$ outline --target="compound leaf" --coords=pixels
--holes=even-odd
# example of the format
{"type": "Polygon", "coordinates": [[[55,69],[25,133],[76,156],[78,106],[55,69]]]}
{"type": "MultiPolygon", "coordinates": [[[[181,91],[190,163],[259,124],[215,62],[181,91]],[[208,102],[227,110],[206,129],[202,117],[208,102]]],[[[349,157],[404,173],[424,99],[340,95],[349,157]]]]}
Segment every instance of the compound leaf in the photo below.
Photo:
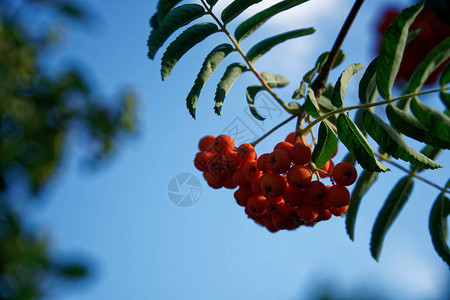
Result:
{"type": "Polygon", "coordinates": [[[308,1],[309,0],[285,0],[275,4],[268,8],[254,15],[240,24],[236,29],[234,35],[238,43],[241,41],[261,26],[268,20],[273,16],[281,12],[308,1]]]}
{"type": "Polygon", "coordinates": [[[233,46],[225,43],[217,46],[208,54],[195,80],[194,85],[188,95],[186,100],[186,104],[192,117],[195,119],[195,114],[198,98],[203,87],[218,66],[226,56],[234,50],[233,46]]]}
{"type": "Polygon", "coordinates": [[[332,104],[337,107],[342,107],[345,96],[346,90],[350,80],[355,74],[363,68],[363,64],[350,64],[344,71],[338,79],[335,86],[331,99],[332,104]]]}
{"type": "Polygon", "coordinates": [[[157,8],[157,12],[156,12],[158,24],[160,25],[164,22],[163,21],[173,7],[177,5],[178,3],[182,1],[183,0],[160,0],[158,3],[157,8]]]}
{"type": "Polygon", "coordinates": [[[376,67],[377,59],[379,58],[375,58],[369,65],[361,79],[359,86],[359,98],[361,103],[371,103],[374,97],[377,93],[376,82],[376,67]]]}
{"type": "MultiPolygon", "coordinates": [[[[430,145],[426,145],[420,152],[429,158],[433,160],[437,158],[440,153],[441,153],[442,149],[430,145]]],[[[424,170],[424,168],[419,167],[415,165],[411,165],[411,168],[410,166],[411,171],[418,173],[424,170]]]]}
{"type": "Polygon", "coordinates": [[[231,3],[222,11],[221,18],[224,24],[228,23],[238,16],[245,10],[252,5],[260,2],[263,0],[236,0],[231,3]]]}
{"type": "Polygon", "coordinates": [[[378,176],[379,172],[371,172],[364,169],[359,177],[353,190],[351,195],[351,199],[348,210],[346,216],[346,229],[347,233],[352,241],[354,240],[354,233],[356,218],[360,203],[362,198],[373,184],[374,184],[378,176]]]}
{"type": "Polygon", "coordinates": [[[429,130],[436,136],[437,136],[445,142],[450,143],[450,117],[432,108],[418,100],[415,96],[410,103],[410,107],[412,112],[417,119],[423,126],[429,130]]]}
{"type": "Polygon", "coordinates": [[[212,34],[216,33],[218,29],[217,25],[212,23],[200,23],[192,26],[187,29],[178,36],[168,47],[162,58],[161,69],[161,73],[163,81],[169,76],[173,69],[176,64],[182,56],[194,46],[199,43],[212,34]]]}
{"type": "Polygon", "coordinates": [[[317,168],[321,169],[332,156],[336,148],[338,143],[338,139],[336,135],[329,125],[325,122],[321,122],[319,129],[318,138],[318,142],[312,154],[311,160],[314,162],[317,168]]]}
{"type": "Polygon", "coordinates": [[[252,63],[254,62],[263,55],[275,46],[290,39],[291,39],[311,34],[316,31],[312,28],[302,28],[304,29],[299,29],[276,35],[263,40],[254,45],[247,53],[247,57],[252,63]]]}
{"type": "Polygon", "coordinates": [[[400,109],[393,105],[387,105],[386,110],[387,116],[390,121],[391,125],[400,132],[416,140],[444,149],[450,149],[450,144],[443,141],[428,130],[412,115],[400,109]]]}
{"type": "Polygon", "coordinates": [[[337,121],[337,127],[339,140],[344,144],[349,151],[353,154],[360,165],[365,169],[369,171],[376,172],[384,172],[388,170],[388,168],[382,164],[376,159],[373,151],[365,137],[351,119],[344,114],[339,114],[337,121]]]}
{"type": "Polygon", "coordinates": [[[441,167],[441,166],[418,151],[406,144],[398,132],[387,124],[380,118],[367,110],[364,110],[363,115],[363,120],[364,126],[369,135],[374,139],[383,150],[386,153],[392,156],[409,162],[420,167],[428,169],[435,169],[441,167]]]}
{"type": "Polygon", "coordinates": [[[372,232],[370,247],[370,251],[373,258],[378,261],[381,251],[385,235],[392,224],[398,215],[411,194],[414,183],[413,178],[408,176],[402,178],[396,185],[391,192],[379,213],[375,222],[372,232]]]}
{"type": "Polygon", "coordinates": [[[405,9],[401,12],[387,29],[384,34],[376,68],[376,77],[377,87],[380,94],[384,99],[390,99],[392,87],[396,78],[403,56],[404,49],[407,41],[409,28],[412,23],[424,6],[424,1],[405,9]]]}
{"type": "Polygon", "coordinates": [[[218,83],[215,95],[215,110],[216,114],[220,115],[223,102],[227,94],[237,78],[241,75],[247,70],[246,66],[241,63],[234,63],[229,65],[219,83],[218,83]]]}
{"type": "Polygon", "coordinates": [[[188,24],[194,20],[204,15],[205,11],[203,7],[199,5],[195,4],[186,4],[175,8],[168,13],[164,20],[160,25],[158,29],[153,29],[150,34],[147,45],[149,50],[148,53],[148,57],[153,60],[155,55],[158,50],[170,36],[178,29],[188,24]]]}

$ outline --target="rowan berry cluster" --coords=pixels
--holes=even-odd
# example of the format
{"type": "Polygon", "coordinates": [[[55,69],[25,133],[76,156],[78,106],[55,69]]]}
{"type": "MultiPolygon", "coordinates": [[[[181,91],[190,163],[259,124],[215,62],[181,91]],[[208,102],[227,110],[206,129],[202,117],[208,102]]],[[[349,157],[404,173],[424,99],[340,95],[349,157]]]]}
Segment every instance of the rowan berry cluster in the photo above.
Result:
{"type": "MultiPolygon", "coordinates": [[[[265,227],[272,232],[285,229],[292,230],[302,225],[312,226],[321,221],[329,220],[333,215],[340,216],[347,211],[350,200],[350,194],[346,186],[353,184],[358,176],[353,164],[342,162],[335,166],[331,158],[320,171],[311,163],[312,147],[300,140],[294,143],[295,133],[290,133],[286,140],[277,144],[271,153],[265,153],[258,157],[252,145],[247,143],[242,144],[236,150],[234,141],[230,136],[224,135],[203,137],[199,142],[199,151],[196,155],[194,161],[195,167],[202,172],[209,186],[216,189],[224,187],[230,189],[237,189],[234,194],[237,204],[245,208],[245,213],[257,223],[265,227]],[[319,179],[330,177],[332,185],[326,186],[319,179]],[[314,175],[318,180],[313,180],[314,175]]],[[[337,149],[332,157],[336,155],[337,149]]]]}

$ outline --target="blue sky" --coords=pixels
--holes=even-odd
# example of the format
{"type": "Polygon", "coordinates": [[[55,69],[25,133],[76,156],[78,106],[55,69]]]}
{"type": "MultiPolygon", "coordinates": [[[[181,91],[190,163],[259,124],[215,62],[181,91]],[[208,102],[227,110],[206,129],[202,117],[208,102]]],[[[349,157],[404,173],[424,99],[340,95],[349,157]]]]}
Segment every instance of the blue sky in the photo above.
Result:
{"type": "MultiPolygon", "coordinates": [[[[247,136],[259,136],[288,116],[271,103],[270,98],[261,96],[273,114],[265,123],[258,124],[248,116],[244,93],[246,86],[257,83],[250,73],[242,76],[233,87],[225,101],[221,118],[213,113],[215,85],[228,62],[241,61],[238,56],[230,57],[210,79],[200,97],[197,110],[197,121],[191,118],[185,106],[185,99],[205,56],[215,45],[226,41],[225,36],[215,35],[182,58],[166,81],[160,81],[159,61],[165,49],[160,49],[154,62],[148,59],[146,45],[149,32],[148,19],[155,12],[156,1],[131,0],[126,2],[120,1],[95,0],[88,3],[98,19],[90,25],[77,27],[67,33],[66,44],[54,50],[58,58],[54,63],[60,67],[73,64],[83,67],[99,93],[110,97],[124,86],[132,86],[139,95],[139,131],[135,136],[120,143],[120,149],[105,164],[93,171],[82,163],[88,142],[75,134],[69,142],[70,148],[59,172],[42,197],[42,202],[34,208],[35,226],[49,236],[55,251],[60,255],[85,259],[93,264],[93,274],[86,284],[56,289],[53,299],[287,299],[310,299],[322,289],[330,289],[336,296],[347,297],[350,293],[361,292],[394,299],[440,299],[449,281],[449,270],[434,251],[427,228],[429,210],[439,191],[416,180],[413,195],[387,235],[379,264],[369,254],[370,233],[377,214],[394,183],[404,175],[393,167],[391,174],[383,175],[362,202],[357,220],[355,242],[350,241],[345,231],[344,218],[333,218],[314,227],[272,234],[246,218],[242,208],[236,205],[231,190],[214,190],[208,187],[193,165],[198,139],[207,134],[218,135],[237,120],[253,130],[247,136]],[[167,186],[171,179],[179,173],[192,173],[202,181],[202,196],[195,205],[184,209],[176,206],[168,199],[167,186]]],[[[353,1],[317,0],[311,1],[272,19],[241,45],[246,49],[265,36],[303,27],[313,27],[318,31],[313,35],[288,42],[275,48],[256,63],[257,70],[283,74],[291,80],[291,84],[277,91],[283,99],[289,99],[304,73],[312,67],[318,54],[329,49],[353,1]]],[[[383,1],[365,2],[342,48],[348,56],[342,67],[331,74],[330,80],[334,82],[346,64],[360,62],[367,66],[374,55],[375,42],[372,28],[384,7],[393,2],[403,8],[409,1],[383,1]]],[[[258,153],[268,152],[295,127],[292,121],[256,147],[258,153]]],[[[442,186],[448,178],[447,168],[423,174],[442,186]]],[[[346,104],[357,103],[357,76],[347,92],[346,104]]],[[[240,20],[275,1],[267,0],[245,14],[240,20]]],[[[445,153],[437,161],[447,167],[449,156],[445,153]]],[[[343,145],[334,162],[340,161],[345,154],[343,145]]],[[[441,107],[435,97],[423,99],[441,107]]],[[[231,1],[220,1],[217,11],[231,1]]]]}

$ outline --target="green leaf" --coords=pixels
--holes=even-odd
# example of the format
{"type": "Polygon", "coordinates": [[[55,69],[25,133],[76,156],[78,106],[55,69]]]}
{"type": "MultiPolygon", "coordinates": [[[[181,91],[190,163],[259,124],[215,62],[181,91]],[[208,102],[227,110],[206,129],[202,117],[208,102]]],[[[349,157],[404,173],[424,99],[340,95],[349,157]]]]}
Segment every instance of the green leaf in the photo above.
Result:
{"type": "Polygon", "coordinates": [[[216,33],[218,29],[217,25],[212,23],[200,23],[192,26],[187,29],[178,36],[168,47],[162,58],[161,69],[161,73],[163,81],[169,76],[173,69],[176,64],[182,56],[194,46],[199,43],[212,34],[216,33]]]}
{"type": "Polygon", "coordinates": [[[312,28],[305,28],[291,31],[270,37],[259,42],[252,47],[247,53],[247,57],[252,63],[254,62],[263,55],[275,46],[288,40],[291,39],[311,34],[316,31],[312,28]]]}
{"type": "Polygon", "coordinates": [[[434,169],[442,167],[441,166],[418,151],[406,144],[398,132],[387,124],[380,118],[374,114],[364,109],[363,116],[363,120],[364,126],[369,135],[370,135],[387,154],[391,155],[395,158],[399,158],[421,167],[428,169],[434,169]]]}
{"type": "Polygon", "coordinates": [[[361,79],[359,86],[359,98],[361,103],[369,103],[373,102],[374,98],[377,94],[376,81],[376,69],[377,59],[379,58],[375,58],[369,65],[361,79]]]}
{"type": "Polygon", "coordinates": [[[402,133],[416,140],[444,149],[450,149],[450,143],[446,143],[436,136],[431,132],[424,127],[415,117],[391,104],[386,107],[387,116],[391,123],[393,127],[402,133]]]}
{"type": "Polygon", "coordinates": [[[203,87],[207,81],[224,58],[230,53],[234,50],[233,46],[229,44],[221,44],[216,47],[208,54],[194,83],[194,85],[188,95],[186,100],[186,104],[192,117],[195,119],[195,114],[198,98],[203,87]]]}
{"type": "MultiPolygon", "coordinates": [[[[447,218],[450,213],[450,199],[446,197],[443,191],[437,198],[434,203],[431,210],[429,218],[429,229],[433,245],[436,251],[441,258],[450,266],[450,251],[449,247],[447,243],[448,235],[448,231],[447,218]]],[[[446,185],[446,190],[450,185],[450,180],[446,185]]]]}
{"type": "Polygon", "coordinates": [[[369,171],[376,172],[384,172],[390,170],[377,160],[372,149],[364,136],[355,124],[344,114],[340,114],[337,120],[337,127],[339,140],[343,143],[346,147],[356,158],[359,164],[365,169],[369,171]]]}
{"type": "Polygon", "coordinates": [[[404,49],[406,44],[410,25],[411,25],[424,6],[424,1],[403,10],[386,30],[383,38],[376,68],[376,75],[377,87],[380,94],[384,99],[390,99],[392,87],[396,78],[403,56],[404,49]]]}
{"type": "MultiPolygon", "coordinates": [[[[353,165],[356,163],[356,157],[351,153],[347,153],[347,154],[342,161],[345,162],[349,163],[353,165]]],[[[365,169],[364,171],[366,171],[365,169]]]]}
{"type": "Polygon", "coordinates": [[[206,0],[207,3],[212,7],[216,4],[218,0],[206,0]]]}
{"type": "Polygon", "coordinates": [[[308,88],[308,92],[306,97],[305,102],[304,108],[307,113],[313,117],[319,117],[320,115],[320,111],[319,106],[315,97],[314,92],[311,88],[308,88]]]}
{"type": "Polygon", "coordinates": [[[261,121],[265,120],[265,118],[260,115],[257,111],[255,105],[255,100],[256,94],[262,90],[263,90],[263,87],[259,86],[248,86],[246,90],[246,96],[248,105],[253,116],[257,119],[261,121]]]}
{"type": "Polygon", "coordinates": [[[215,95],[215,110],[216,114],[220,115],[223,102],[227,94],[237,78],[247,70],[246,66],[241,63],[234,63],[229,65],[219,83],[218,83],[215,95]]]}
{"type": "Polygon", "coordinates": [[[447,38],[433,49],[421,63],[416,69],[413,74],[408,83],[404,93],[418,92],[419,90],[431,74],[443,63],[450,57],[450,38],[447,38]]]}
{"type": "Polygon", "coordinates": [[[308,1],[309,0],[284,0],[254,15],[240,24],[236,29],[234,35],[238,43],[241,41],[261,26],[268,20],[273,16],[281,12],[308,1]]]}
{"type": "MultiPolygon", "coordinates": [[[[328,57],[330,51],[326,51],[321,54],[316,61],[314,68],[309,71],[304,75],[303,80],[306,82],[311,84],[312,81],[315,75],[315,74],[320,73],[328,57]]],[[[341,50],[339,50],[338,55],[337,55],[334,63],[332,69],[337,67],[338,66],[345,60],[346,54],[341,50]]]]}
{"type": "Polygon", "coordinates": [[[148,52],[148,56],[150,59],[154,59],[155,55],[158,50],[173,33],[178,29],[188,24],[194,20],[204,15],[205,11],[203,7],[199,5],[195,4],[186,4],[175,8],[168,13],[164,20],[160,25],[158,29],[153,29],[151,32],[147,43],[149,51],[148,52]]]}
{"type": "MultiPolygon", "coordinates": [[[[441,153],[442,149],[430,145],[426,145],[421,151],[422,154],[433,160],[437,158],[440,153],[441,153]]],[[[424,170],[425,169],[414,165],[413,166],[412,164],[410,168],[412,172],[414,172],[418,173],[424,170]]]]}
{"type": "MultiPolygon", "coordinates": [[[[253,116],[257,119],[263,121],[265,118],[260,115],[257,111],[255,105],[255,98],[258,92],[264,90],[264,87],[260,86],[249,86],[246,91],[246,96],[248,105],[253,116]]],[[[268,72],[261,72],[261,76],[270,87],[282,87],[288,84],[289,82],[287,78],[281,75],[275,75],[268,72]]]]}
{"type": "MultiPolygon", "coordinates": [[[[441,75],[439,82],[439,84],[443,89],[450,81],[450,64],[448,64],[441,75]]],[[[440,91],[440,98],[447,108],[447,109],[450,108],[450,94],[448,90],[445,92],[440,91]]]]}
{"type": "Polygon", "coordinates": [[[182,1],[183,0],[161,0],[158,2],[157,9],[157,19],[159,24],[161,25],[163,22],[163,21],[173,7],[177,5],[178,3],[182,1]]]}
{"type": "Polygon", "coordinates": [[[222,11],[221,18],[224,24],[228,23],[238,16],[245,10],[252,5],[260,2],[263,0],[236,0],[231,3],[222,11]]]}
{"type": "Polygon", "coordinates": [[[364,127],[363,121],[363,117],[362,117],[364,109],[358,109],[356,112],[354,119],[354,121],[357,126],[360,130],[362,134],[366,137],[367,137],[367,133],[364,127]]]}
{"type": "Polygon", "coordinates": [[[377,178],[379,173],[375,172],[370,172],[364,169],[359,177],[353,190],[351,195],[351,199],[348,210],[346,216],[346,229],[347,233],[352,241],[354,240],[354,233],[356,218],[360,203],[362,198],[373,184],[374,184],[377,178]]]}
{"type": "Polygon", "coordinates": [[[300,99],[304,97],[305,97],[306,87],[306,83],[303,81],[301,81],[298,89],[294,91],[293,96],[292,94],[292,99],[300,99]]]}
{"type": "Polygon", "coordinates": [[[275,75],[271,73],[267,72],[263,72],[262,71],[261,76],[267,84],[271,87],[283,87],[289,84],[289,80],[284,76],[280,75],[275,75]]]}
{"type": "Polygon", "coordinates": [[[346,90],[350,80],[355,74],[363,68],[363,64],[351,64],[346,68],[337,81],[334,89],[333,92],[331,99],[332,104],[337,107],[342,107],[345,96],[346,90]]]}
{"type": "Polygon", "coordinates": [[[412,112],[419,122],[436,136],[437,136],[445,142],[450,143],[450,118],[446,115],[441,113],[418,100],[415,96],[410,103],[410,107],[412,112]]]}
{"type": "Polygon", "coordinates": [[[334,132],[329,125],[325,122],[321,122],[319,129],[318,138],[318,142],[312,154],[311,159],[315,164],[317,168],[321,169],[327,162],[333,154],[338,144],[338,140],[334,132]]]}
{"type": "Polygon", "coordinates": [[[88,269],[83,265],[76,263],[72,263],[74,264],[70,264],[59,266],[57,268],[58,272],[61,276],[66,278],[69,279],[80,279],[84,277],[88,274],[88,269]]]}
{"type": "Polygon", "coordinates": [[[375,222],[372,232],[370,247],[370,250],[373,258],[378,261],[386,233],[398,215],[411,194],[414,183],[412,177],[403,177],[396,185],[391,192],[379,213],[375,222]]]}

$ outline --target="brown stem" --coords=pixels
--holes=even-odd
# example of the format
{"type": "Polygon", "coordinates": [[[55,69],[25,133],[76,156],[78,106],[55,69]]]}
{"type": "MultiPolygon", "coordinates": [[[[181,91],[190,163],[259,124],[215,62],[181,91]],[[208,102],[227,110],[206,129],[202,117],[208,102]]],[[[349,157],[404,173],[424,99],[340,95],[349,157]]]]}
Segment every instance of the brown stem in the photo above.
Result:
{"type": "Polygon", "coordinates": [[[345,38],[358,12],[364,1],[365,0],[356,0],[343,25],[335,41],[333,46],[323,67],[317,78],[314,81],[311,86],[314,92],[316,99],[319,99],[323,92],[325,91],[328,78],[330,72],[345,38]]]}
{"type": "Polygon", "coordinates": [[[284,125],[292,120],[297,117],[297,115],[293,115],[289,117],[289,118],[277,125],[269,131],[259,138],[250,144],[254,147],[261,141],[271,134],[272,133],[284,125]]]}

